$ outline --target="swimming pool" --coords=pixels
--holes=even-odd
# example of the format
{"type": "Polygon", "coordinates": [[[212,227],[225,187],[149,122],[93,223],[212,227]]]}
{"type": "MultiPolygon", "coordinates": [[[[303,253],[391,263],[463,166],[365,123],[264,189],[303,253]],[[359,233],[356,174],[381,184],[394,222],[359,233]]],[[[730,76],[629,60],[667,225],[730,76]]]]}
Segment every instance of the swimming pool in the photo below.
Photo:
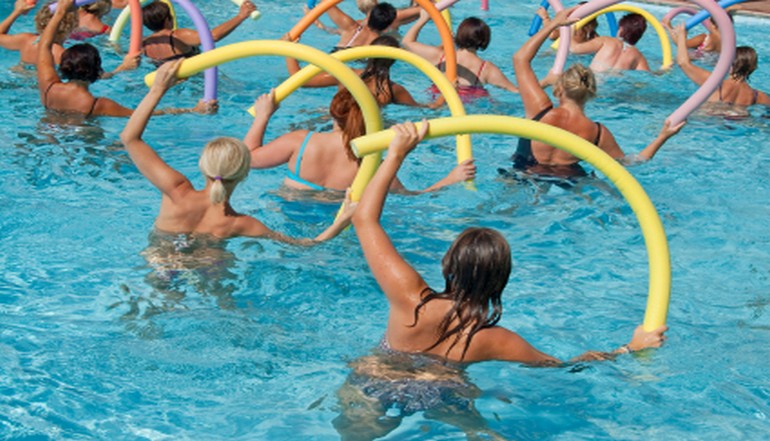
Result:
{"type": "MultiPolygon", "coordinates": [[[[385,329],[387,304],[369,273],[352,230],[311,250],[242,238],[208,249],[202,259],[217,264],[193,269],[151,268],[144,256],[159,197],[132,165],[117,139],[125,120],[104,118],[65,126],[45,115],[29,73],[11,72],[17,55],[0,50],[0,87],[7,103],[3,110],[0,211],[0,439],[339,439],[332,422],[341,413],[337,395],[349,373],[347,363],[371,352],[385,329]]],[[[489,429],[505,439],[764,439],[770,428],[770,385],[764,368],[770,358],[770,287],[769,120],[765,109],[753,108],[754,119],[731,121],[699,114],[651,162],[631,169],[658,208],[670,241],[673,275],[669,341],[662,350],[581,369],[533,369],[505,363],[481,363],[468,368],[468,379],[482,391],[474,405],[489,429]]],[[[624,200],[600,177],[572,190],[541,184],[516,184],[497,177],[515,148],[511,138],[474,135],[474,150],[480,170],[475,193],[458,186],[432,195],[389,198],[383,221],[400,249],[433,286],[441,280],[438,261],[456,234],[470,224],[501,229],[514,249],[514,271],[505,296],[502,325],[514,329],[542,350],[566,359],[589,349],[611,349],[627,341],[643,313],[647,288],[647,258],[636,219],[624,200]]],[[[201,184],[196,161],[205,140],[220,135],[243,136],[251,121],[243,109],[286,76],[282,59],[261,58],[235,62],[220,68],[220,114],[209,117],[188,115],[152,118],[146,139],[174,166],[201,184]]],[[[664,118],[695,89],[680,71],[658,76],[631,73],[601,78],[600,93],[587,112],[610,128],[626,151],[638,151],[657,133],[664,118]]],[[[284,170],[255,171],[233,197],[233,205],[279,231],[308,236],[320,231],[336,212],[336,205],[285,199],[279,190],[284,170]]],[[[509,56],[524,41],[533,9],[479,11],[477,1],[457,4],[454,16],[481,15],[493,28],[493,39],[486,56],[513,77],[509,56]]],[[[269,138],[292,128],[329,126],[324,115],[332,90],[304,90],[285,101],[269,126],[269,138]]],[[[448,171],[454,159],[452,141],[426,143],[410,158],[401,176],[410,188],[425,186],[448,171]]],[[[301,16],[300,1],[287,4],[261,4],[262,20],[243,24],[226,42],[279,37],[301,16]]],[[[462,428],[420,413],[406,417],[387,439],[466,439],[462,428]]],[[[738,16],[738,43],[754,45],[762,60],[752,84],[768,90],[770,43],[763,37],[767,21],[738,16]]],[[[141,74],[95,85],[125,104],[137,105],[144,91],[141,74]]],[[[493,99],[470,104],[468,113],[524,114],[519,97],[494,89],[493,99]]],[[[201,78],[173,88],[161,105],[193,105],[204,89],[201,78]]],[[[399,64],[394,75],[421,100],[428,80],[399,64]]],[[[649,31],[640,44],[653,66],[659,65],[659,44],[649,31]]],[[[312,29],[302,41],[328,49],[337,39],[312,29]]],[[[422,117],[424,110],[387,108],[387,121],[422,117]]],[[[233,11],[199,2],[212,23],[224,21],[233,11]]],[[[551,66],[551,54],[536,58],[539,73],[551,66]]],[[[107,68],[117,66],[118,56],[104,48],[107,68]]],[[[13,30],[32,29],[28,19],[20,19],[13,30]]],[[[660,18],[666,9],[643,6],[660,18]]],[[[427,113],[429,117],[449,114],[446,109],[427,113]]],[[[428,26],[423,39],[436,38],[428,26]]]]}

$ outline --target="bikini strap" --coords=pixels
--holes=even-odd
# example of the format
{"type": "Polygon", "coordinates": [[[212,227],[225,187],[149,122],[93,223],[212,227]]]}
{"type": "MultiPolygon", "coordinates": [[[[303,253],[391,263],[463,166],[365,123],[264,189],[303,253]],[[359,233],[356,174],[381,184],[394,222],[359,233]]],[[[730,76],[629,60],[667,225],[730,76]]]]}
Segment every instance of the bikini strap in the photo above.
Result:
{"type": "Polygon", "coordinates": [[[479,80],[479,82],[481,82],[480,79],[481,74],[484,68],[485,68],[486,62],[487,61],[483,60],[477,72],[476,76],[479,80]]]}
{"type": "Polygon", "coordinates": [[[43,97],[44,100],[43,104],[45,108],[48,108],[48,96],[49,92],[54,85],[60,82],[58,81],[52,81],[48,86],[44,92],[44,96],[43,97]]]}
{"type": "Polygon", "coordinates": [[[313,131],[309,131],[302,143],[299,151],[295,165],[295,170],[294,174],[296,177],[300,177],[300,173],[301,161],[305,150],[311,137],[314,133],[313,131]]]}
{"type": "Polygon", "coordinates": [[[596,122],[597,132],[597,134],[593,143],[593,144],[598,146],[599,143],[601,138],[602,130],[602,125],[598,122],[596,122]]]}
{"type": "Polygon", "coordinates": [[[86,115],[86,117],[91,116],[92,116],[95,109],[97,103],[99,99],[98,97],[95,97],[92,103],[91,107],[89,111],[86,115]]]}
{"type": "Polygon", "coordinates": [[[752,100],[751,105],[753,105],[757,103],[759,94],[758,90],[754,89],[752,89],[752,100]]]}

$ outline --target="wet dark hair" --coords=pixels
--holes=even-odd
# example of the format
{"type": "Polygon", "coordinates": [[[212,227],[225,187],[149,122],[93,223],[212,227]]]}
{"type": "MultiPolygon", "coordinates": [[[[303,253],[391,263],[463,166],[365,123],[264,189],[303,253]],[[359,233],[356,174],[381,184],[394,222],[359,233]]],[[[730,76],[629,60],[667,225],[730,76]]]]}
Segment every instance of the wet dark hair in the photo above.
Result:
{"type": "Polygon", "coordinates": [[[736,80],[748,81],[751,74],[756,70],[758,63],[758,59],[756,51],[752,47],[746,46],[741,46],[736,48],[735,57],[731,69],[730,77],[736,80]]]}
{"type": "Polygon", "coordinates": [[[501,318],[502,312],[501,296],[510,276],[512,265],[510,246],[504,237],[497,231],[487,228],[468,228],[457,237],[442,259],[442,271],[445,281],[445,290],[439,293],[427,288],[414,312],[414,326],[418,322],[420,309],[435,298],[453,301],[454,305],[441,321],[436,342],[424,351],[429,351],[448,339],[453,339],[446,356],[467,332],[467,337],[460,360],[465,357],[472,339],[478,331],[495,326],[501,318]]]}
{"type": "Polygon", "coordinates": [[[142,7],[142,16],[143,24],[149,29],[154,32],[157,32],[165,29],[166,23],[171,17],[171,11],[167,4],[159,1],[154,1],[142,7]]]}
{"type": "Polygon", "coordinates": [[[455,38],[455,44],[460,49],[465,49],[482,50],[486,49],[490,41],[491,33],[489,26],[482,20],[476,17],[469,17],[462,21],[457,30],[455,38]]]}
{"type": "Polygon", "coordinates": [[[634,45],[642,38],[647,26],[646,20],[642,15],[635,13],[630,13],[621,18],[618,23],[619,28],[623,28],[622,39],[629,44],[634,45]]]}
{"type": "MultiPolygon", "coordinates": [[[[375,84],[374,94],[377,101],[380,106],[390,103],[393,100],[390,76],[390,69],[396,60],[389,58],[369,58],[364,70],[361,75],[361,79],[365,81],[372,79],[375,84]]],[[[379,45],[397,48],[399,47],[398,41],[394,37],[387,35],[377,37],[370,45],[379,45]]]]}
{"type": "Polygon", "coordinates": [[[87,43],[82,43],[67,48],[62,54],[59,69],[62,77],[67,80],[77,80],[92,83],[99,79],[103,72],[101,62],[101,58],[98,50],[93,46],[87,43]]]}
{"type": "Polygon", "coordinates": [[[360,162],[360,159],[356,157],[350,145],[350,141],[355,138],[361,136],[365,133],[365,125],[362,112],[357,102],[350,92],[346,89],[341,89],[334,96],[330,104],[330,113],[340,127],[343,133],[343,141],[346,152],[349,158],[354,159],[360,162]]]}
{"type": "Polygon", "coordinates": [[[367,22],[368,27],[378,32],[382,32],[392,25],[396,18],[397,12],[395,8],[389,3],[380,3],[372,9],[367,22]]]}

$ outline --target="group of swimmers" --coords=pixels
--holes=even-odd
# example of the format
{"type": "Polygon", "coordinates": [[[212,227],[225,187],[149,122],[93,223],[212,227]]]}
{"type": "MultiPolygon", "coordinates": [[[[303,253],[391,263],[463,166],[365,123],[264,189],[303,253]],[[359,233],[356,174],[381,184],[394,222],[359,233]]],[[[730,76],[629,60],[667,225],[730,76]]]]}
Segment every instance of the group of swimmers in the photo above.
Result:
{"type": "MultiPolygon", "coordinates": [[[[20,52],[21,63],[36,64],[41,103],[47,109],[93,116],[130,117],[120,137],[136,167],[163,195],[154,228],[175,234],[205,234],[224,239],[236,236],[263,237],[307,246],[334,237],[352,222],[370,269],[390,303],[390,314],[382,346],[389,351],[426,354],[454,362],[506,360],[535,365],[556,365],[562,362],[538,350],[514,332],[497,325],[502,313],[501,297],[511,272],[511,248],[499,232],[484,228],[470,228],[459,235],[441,261],[445,287],[434,291],[397,251],[379,222],[388,192],[407,191],[395,175],[406,157],[425,136],[428,123],[419,130],[411,123],[397,124],[386,156],[357,205],[347,200],[335,223],[313,239],[296,239],[272,230],[254,217],[240,214],[229,204],[231,194],[252,168],[288,167],[284,184],[292,189],[343,191],[351,185],[360,163],[350,147],[350,140],[365,133],[362,113],[350,92],[329,75],[319,73],[306,87],[340,87],[328,107],[335,126],[325,133],[298,129],[265,143],[266,128],[277,107],[273,91],[258,97],[255,104],[256,116],[244,138],[220,137],[206,144],[198,164],[206,179],[205,188],[197,190],[187,178],[166,163],[141,137],[152,114],[216,111],[216,103],[202,102],[190,109],[156,109],[165,92],[177,82],[176,74],[183,60],[198,53],[199,35],[191,29],[174,29],[171,11],[166,3],[156,0],[143,7],[143,21],[153,34],[144,39],[142,55],[160,66],[154,84],[136,109],[126,108],[109,98],[92,96],[88,86],[104,76],[98,49],[86,42],[63,48],[66,38],[81,40],[107,31],[100,20],[115,3],[103,0],[76,9],[73,0],[60,0],[54,14],[43,4],[35,19],[39,34],[8,34],[15,19],[35,8],[25,0],[17,0],[12,13],[0,25],[0,46],[20,52]]],[[[463,19],[453,38],[457,49],[457,89],[469,100],[487,95],[486,84],[522,95],[526,118],[567,130],[590,142],[618,160],[649,159],[685,124],[664,125],[657,137],[633,157],[625,154],[608,127],[587,117],[584,105],[596,95],[595,70],[650,70],[645,57],[634,46],[643,35],[647,22],[636,13],[621,18],[617,37],[598,36],[594,22],[576,32],[570,48],[576,53],[596,53],[589,67],[577,64],[545,82],[537,77],[531,63],[544,42],[555,37],[557,29],[573,24],[572,9],[561,10],[552,18],[540,10],[544,26],[512,55],[516,85],[495,65],[477,55],[491,43],[491,28],[477,17],[463,19]],[[553,84],[552,96],[546,92],[547,84],[553,84]]],[[[446,59],[443,48],[418,42],[419,35],[430,17],[414,3],[400,10],[375,0],[357,0],[365,18],[357,21],[334,6],[327,11],[341,40],[334,50],[372,44],[400,47],[392,31],[399,26],[411,24],[400,44],[443,70],[446,59]]],[[[522,139],[513,157],[514,170],[530,175],[572,178],[586,175],[577,158],[543,142],[522,139]]],[[[739,48],[730,75],[710,100],[741,106],[770,103],[767,95],[750,87],[747,80],[758,64],[752,48],[739,48]]],[[[422,104],[389,76],[393,60],[371,59],[357,71],[381,107],[390,104],[435,107],[442,103],[422,104]]],[[[624,353],[662,345],[666,326],[651,330],[636,329],[629,343],[611,352],[589,352],[574,360],[606,359],[624,353]]],[[[687,49],[693,46],[682,26],[667,26],[677,44],[677,63],[689,78],[700,85],[710,73],[692,63],[687,49]]],[[[476,166],[471,159],[455,167],[447,176],[422,191],[431,191],[476,177],[476,166]]],[[[225,38],[255,10],[255,4],[245,0],[234,17],[212,29],[214,40],[225,38]]],[[[698,43],[703,51],[719,51],[718,29],[698,43]]],[[[130,54],[113,73],[137,68],[140,55],[130,54]]],[[[290,75],[300,69],[297,60],[286,59],[290,75]]]]}

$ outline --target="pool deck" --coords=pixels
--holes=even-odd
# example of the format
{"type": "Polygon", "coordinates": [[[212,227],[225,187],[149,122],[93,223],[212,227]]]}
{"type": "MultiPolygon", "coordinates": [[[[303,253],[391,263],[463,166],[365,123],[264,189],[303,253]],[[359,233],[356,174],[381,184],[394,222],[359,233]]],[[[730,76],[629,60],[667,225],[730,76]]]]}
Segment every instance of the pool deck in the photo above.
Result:
{"type": "MultiPolygon", "coordinates": [[[[761,16],[770,18],[770,0],[757,0],[753,1],[749,1],[732,6],[727,9],[734,10],[738,13],[743,14],[761,16]]],[[[635,0],[640,2],[663,5],[684,6],[688,6],[697,8],[697,6],[691,2],[674,0],[635,0]]]]}

